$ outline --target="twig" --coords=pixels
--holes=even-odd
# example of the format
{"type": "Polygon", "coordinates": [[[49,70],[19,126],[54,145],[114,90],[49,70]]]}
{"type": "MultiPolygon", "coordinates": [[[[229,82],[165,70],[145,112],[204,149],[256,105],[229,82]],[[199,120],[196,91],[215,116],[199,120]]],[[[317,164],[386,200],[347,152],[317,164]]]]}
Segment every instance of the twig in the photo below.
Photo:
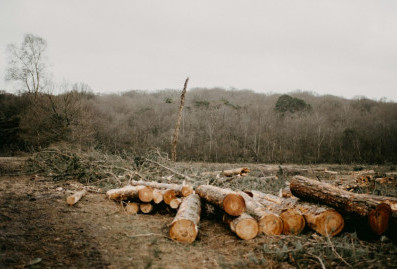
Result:
{"type": "Polygon", "coordinates": [[[344,262],[347,266],[352,267],[343,257],[341,257],[334,247],[334,245],[332,243],[328,234],[328,230],[326,228],[325,232],[326,230],[326,236],[327,240],[330,245],[333,252],[340,260],[344,262]]]}
{"type": "Polygon", "coordinates": [[[326,268],[322,260],[319,256],[309,253],[308,252],[309,255],[314,257],[320,262],[322,269],[326,269],[326,268]]]}
{"type": "Polygon", "coordinates": [[[153,163],[177,175],[183,177],[187,180],[192,181],[194,181],[194,179],[188,176],[178,172],[171,168],[165,166],[155,161],[145,158],[146,161],[153,163]]]}

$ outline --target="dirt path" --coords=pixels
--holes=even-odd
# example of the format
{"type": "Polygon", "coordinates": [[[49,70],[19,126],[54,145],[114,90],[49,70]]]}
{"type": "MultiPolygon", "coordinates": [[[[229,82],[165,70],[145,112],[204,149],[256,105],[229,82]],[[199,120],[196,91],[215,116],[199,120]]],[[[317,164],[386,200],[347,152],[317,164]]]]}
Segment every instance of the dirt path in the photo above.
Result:
{"type": "Polygon", "coordinates": [[[168,238],[168,226],[173,218],[173,214],[160,214],[127,216],[117,204],[105,199],[104,195],[90,193],[73,207],[66,206],[65,199],[68,189],[73,189],[73,184],[67,182],[57,183],[48,180],[26,177],[0,177],[0,268],[22,268],[26,266],[32,268],[188,268],[230,268],[245,267],[258,268],[264,265],[258,255],[257,247],[263,245],[257,240],[244,242],[238,239],[220,223],[204,219],[201,223],[199,238],[191,246],[175,242],[168,238]]]}

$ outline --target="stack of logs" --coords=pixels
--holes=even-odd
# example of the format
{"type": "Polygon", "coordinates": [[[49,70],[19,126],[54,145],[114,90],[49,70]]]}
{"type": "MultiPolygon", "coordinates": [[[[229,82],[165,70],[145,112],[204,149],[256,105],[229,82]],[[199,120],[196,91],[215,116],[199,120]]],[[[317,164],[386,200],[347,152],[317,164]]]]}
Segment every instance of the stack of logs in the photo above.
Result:
{"type": "Polygon", "coordinates": [[[243,191],[236,191],[209,185],[200,185],[194,190],[192,186],[184,184],[180,185],[140,181],[131,181],[129,185],[122,188],[109,190],[106,195],[109,199],[120,201],[127,201],[126,210],[130,215],[139,212],[150,213],[155,205],[163,202],[178,211],[170,227],[170,237],[175,240],[190,243],[194,241],[197,237],[201,211],[202,207],[210,205],[222,210],[223,220],[238,237],[245,240],[255,238],[258,234],[271,235],[289,234],[294,235],[301,233],[305,226],[324,236],[334,236],[340,233],[344,227],[344,218],[342,214],[355,217],[367,218],[370,230],[379,235],[383,234],[393,225],[397,224],[397,198],[351,193],[328,184],[300,176],[294,176],[290,183],[290,192],[280,196],[273,195],[253,190],[243,191]]]}

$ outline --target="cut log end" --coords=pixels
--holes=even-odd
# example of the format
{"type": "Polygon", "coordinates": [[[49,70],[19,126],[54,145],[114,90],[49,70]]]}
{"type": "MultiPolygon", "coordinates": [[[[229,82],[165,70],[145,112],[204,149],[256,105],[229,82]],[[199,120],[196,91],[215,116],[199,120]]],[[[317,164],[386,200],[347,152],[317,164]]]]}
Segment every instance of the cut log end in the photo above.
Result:
{"type": "Polygon", "coordinates": [[[138,191],[138,194],[140,201],[147,203],[153,200],[153,189],[150,187],[144,186],[146,187],[144,187],[138,191]]]}
{"type": "Polygon", "coordinates": [[[186,197],[193,193],[193,187],[190,185],[183,185],[181,189],[181,192],[184,197],[186,197]]]}
{"type": "Polygon", "coordinates": [[[154,189],[153,192],[153,202],[156,204],[158,204],[162,202],[163,200],[163,194],[161,193],[162,192],[156,189],[154,189]]]}
{"type": "Polygon", "coordinates": [[[152,212],[153,209],[153,205],[150,203],[142,203],[141,205],[140,203],[140,208],[141,212],[147,214],[151,212],[152,212]]]}
{"type": "Polygon", "coordinates": [[[185,219],[180,219],[182,220],[175,221],[171,226],[169,234],[172,239],[180,242],[187,243],[192,243],[196,238],[198,233],[198,229],[196,225],[193,221],[185,219]]]}
{"type": "Polygon", "coordinates": [[[254,238],[257,236],[259,229],[257,221],[254,219],[244,219],[237,224],[235,228],[235,231],[239,238],[243,239],[244,240],[249,240],[254,238]]]}
{"type": "Polygon", "coordinates": [[[283,234],[288,234],[297,235],[301,233],[305,226],[305,220],[303,215],[292,209],[290,209],[281,213],[280,216],[283,221],[283,234]]]}
{"type": "Polygon", "coordinates": [[[182,199],[180,198],[175,198],[171,200],[169,204],[170,207],[174,209],[177,209],[180,205],[182,201],[182,199]]]}
{"type": "Polygon", "coordinates": [[[373,210],[371,210],[368,216],[369,225],[370,225],[372,231],[377,234],[380,235],[386,232],[388,228],[392,211],[391,207],[387,204],[383,203],[381,203],[373,210]]]}
{"type": "Polygon", "coordinates": [[[168,190],[164,192],[163,199],[165,203],[169,205],[172,200],[176,198],[176,192],[173,190],[168,190]]]}
{"type": "Polygon", "coordinates": [[[244,198],[240,195],[232,193],[229,193],[223,200],[223,205],[225,212],[232,216],[239,216],[245,212],[246,207],[244,198]]]}
{"type": "Polygon", "coordinates": [[[264,216],[258,221],[259,229],[259,233],[262,233],[266,235],[280,235],[283,231],[283,223],[282,219],[278,216],[274,214],[268,214],[264,216]]]}
{"type": "Polygon", "coordinates": [[[129,215],[133,215],[138,213],[139,211],[139,204],[134,202],[130,203],[128,203],[125,208],[127,214],[129,215]]]}
{"type": "Polygon", "coordinates": [[[324,236],[335,236],[341,232],[344,227],[344,218],[337,211],[331,210],[327,210],[316,217],[316,226],[314,230],[324,236]]]}

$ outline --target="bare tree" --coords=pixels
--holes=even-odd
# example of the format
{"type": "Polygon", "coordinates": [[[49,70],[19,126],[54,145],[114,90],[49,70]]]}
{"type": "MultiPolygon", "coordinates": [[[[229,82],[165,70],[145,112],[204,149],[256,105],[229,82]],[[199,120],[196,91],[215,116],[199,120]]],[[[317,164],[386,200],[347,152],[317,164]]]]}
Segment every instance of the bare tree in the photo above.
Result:
{"type": "Polygon", "coordinates": [[[24,39],[20,46],[13,44],[8,44],[7,50],[9,54],[8,65],[5,78],[7,80],[21,82],[29,93],[33,93],[37,96],[44,78],[46,67],[45,59],[44,55],[47,47],[47,42],[41,37],[30,34],[25,34],[24,39]]]}
{"type": "Polygon", "coordinates": [[[178,115],[175,129],[173,137],[172,148],[172,153],[171,151],[173,161],[176,161],[176,150],[178,139],[179,132],[182,116],[183,106],[184,108],[185,97],[187,86],[189,79],[188,77],[185,81],[183,90],[181,95],[181,99],[180,106],[178,111],[178,115]]]}

